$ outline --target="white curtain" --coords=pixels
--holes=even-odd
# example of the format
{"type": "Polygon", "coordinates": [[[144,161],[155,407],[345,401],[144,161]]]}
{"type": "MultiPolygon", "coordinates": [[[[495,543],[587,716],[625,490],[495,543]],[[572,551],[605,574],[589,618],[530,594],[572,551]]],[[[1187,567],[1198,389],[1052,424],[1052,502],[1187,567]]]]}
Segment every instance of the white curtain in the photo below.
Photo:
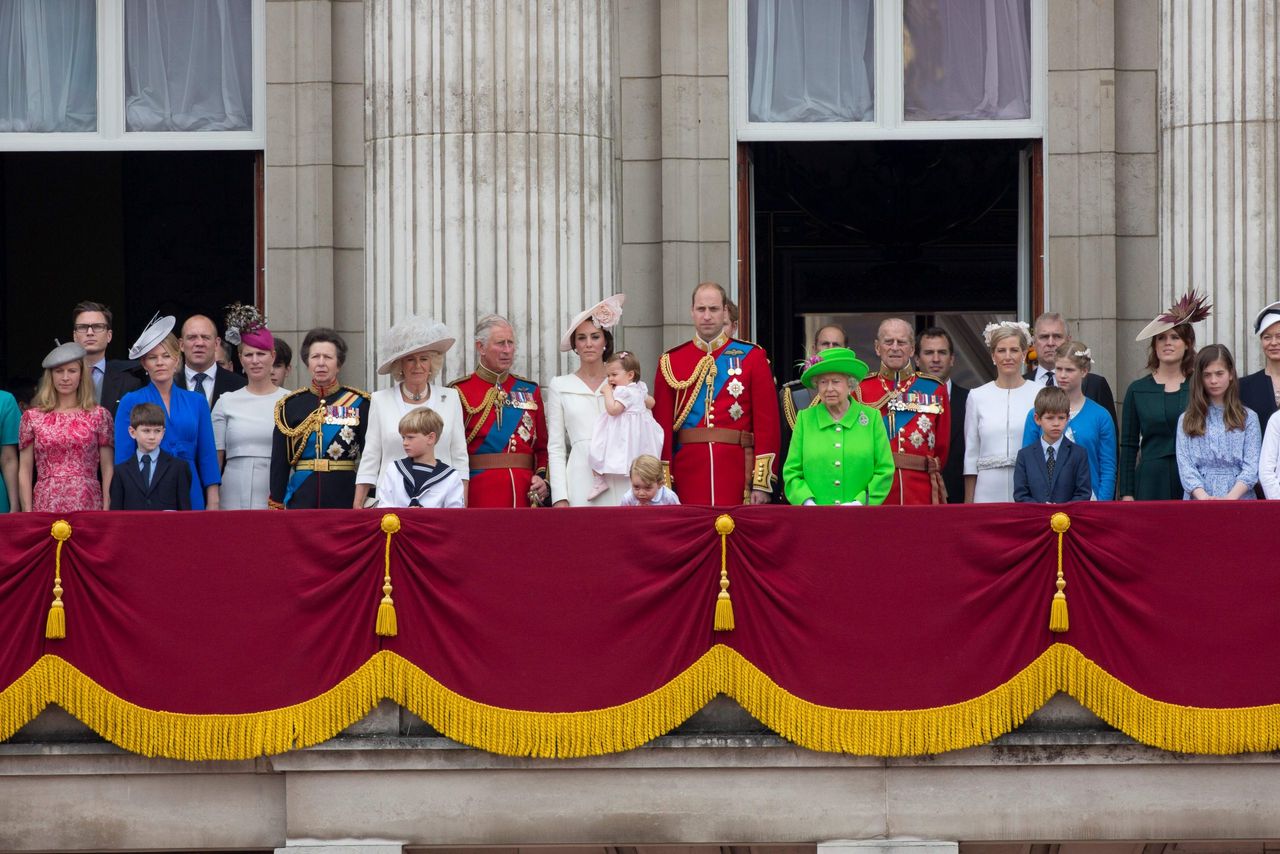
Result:
{"type": "Polygon", "coordinates": [[[91,132],[95,130],[97,96],[95,8],[94,0],[0,0],[0,132],[91,132]]]}
{"type": "Polygon", "coordinates": [[[904,8],[904,96],[905,116],[909,120],[995,120],[1027,119],[1030,115],[1030,0],[906,0],[904,8]]]}
{"type": "Polygon", "coordinates": [[[751,0],[748,11],[750,92],[749,111],[751,121],[787,122],[868,121],[874,118],[874,37],[872,0],[751,0]]]}
{"type": "Polygon", "coordinates": [[[126,124],[128,131],[228,131],[252,129],[252,0],[126,0],[125,12],[126,48],[126,124]]]}

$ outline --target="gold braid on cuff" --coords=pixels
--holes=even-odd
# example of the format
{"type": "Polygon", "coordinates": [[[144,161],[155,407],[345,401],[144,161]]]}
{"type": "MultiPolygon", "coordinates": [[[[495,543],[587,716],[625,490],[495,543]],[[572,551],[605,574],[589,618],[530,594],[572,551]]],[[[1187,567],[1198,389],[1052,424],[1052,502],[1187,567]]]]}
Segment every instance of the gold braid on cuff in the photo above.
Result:
{"type": "Polygon", "coordinates": [[[773,464],[775,457],[775,453],[766,453],[755,456],[752,483],[752,488],[771,492],[776,478],[772,472],[773,464]]]}

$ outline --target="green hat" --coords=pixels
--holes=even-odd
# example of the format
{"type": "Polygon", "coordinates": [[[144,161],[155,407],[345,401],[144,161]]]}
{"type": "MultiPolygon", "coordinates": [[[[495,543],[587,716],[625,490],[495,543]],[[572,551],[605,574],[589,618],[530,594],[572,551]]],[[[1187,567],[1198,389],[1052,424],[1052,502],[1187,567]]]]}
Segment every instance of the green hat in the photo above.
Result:
{"type": "Polygon", "coordinates": [[[817,377],[821,375],[833,373],[845,374],[859,381],[866,377],[869,371],[867,364],[857,358],[853,350],[842,347],[834,347],[822,351],[804,362],[805,368],[801,377],[802,385],[812,390],[817,377]]]}

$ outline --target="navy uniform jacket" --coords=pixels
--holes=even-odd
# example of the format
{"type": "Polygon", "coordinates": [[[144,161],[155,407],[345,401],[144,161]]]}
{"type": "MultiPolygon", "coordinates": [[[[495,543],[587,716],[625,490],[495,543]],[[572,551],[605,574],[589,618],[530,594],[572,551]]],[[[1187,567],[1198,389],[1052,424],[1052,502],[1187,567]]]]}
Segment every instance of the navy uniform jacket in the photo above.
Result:
{"type": "Polygon", "coordinates": [[[269,507],[280,509],[352,508],[358,462],[364,446],[368,417],[369,393],[342,385],[328,389],[323,398],[313,386],[296,391],[276,403],[270,474],[269,507]]]}
{"type": "Polygon", "coordinates": [[[1017,502],[1048,503],[1062,503],[1091,500],[1092,488],[1087,453],[1064,436],[1058,448],[1052,481],[1049,480],[1044,449],[1039,439],[1019,451],[1015,465],[1013,498],[1017,502]]]}
{"type": "Polygon", "coordinates": [[[191,478],[189,465],[165,451],[159,450],[149,486],[144,484],[137,456],[116,465],[110,488],[110,510],[191,510],[191,478]]]}

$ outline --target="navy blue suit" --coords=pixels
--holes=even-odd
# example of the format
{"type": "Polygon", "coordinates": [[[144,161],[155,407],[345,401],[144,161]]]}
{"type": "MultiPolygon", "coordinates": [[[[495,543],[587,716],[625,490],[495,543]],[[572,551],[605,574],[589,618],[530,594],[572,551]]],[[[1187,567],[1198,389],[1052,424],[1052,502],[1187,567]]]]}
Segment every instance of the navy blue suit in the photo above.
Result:
{"type": "Polygon", "coordinates": [[[1058,447],[1052,482],[1049,478],[1043,444],[1038,440],[1020,450],[1016,458],[1013,497],[1016,502],[1047,503],[1061,503],[1090,500],[1092,492],[1091,481],[1087,455],[1084,450],[1064,437],[1058,447]]]}
{"type": "Polygon", "coordinates": [[[157,457],[149,486],[143,483],[137,455],[116,464],[110,490],[110,510],[191,510],[191,476],[188,464],[161,449],[157,457]]]}

